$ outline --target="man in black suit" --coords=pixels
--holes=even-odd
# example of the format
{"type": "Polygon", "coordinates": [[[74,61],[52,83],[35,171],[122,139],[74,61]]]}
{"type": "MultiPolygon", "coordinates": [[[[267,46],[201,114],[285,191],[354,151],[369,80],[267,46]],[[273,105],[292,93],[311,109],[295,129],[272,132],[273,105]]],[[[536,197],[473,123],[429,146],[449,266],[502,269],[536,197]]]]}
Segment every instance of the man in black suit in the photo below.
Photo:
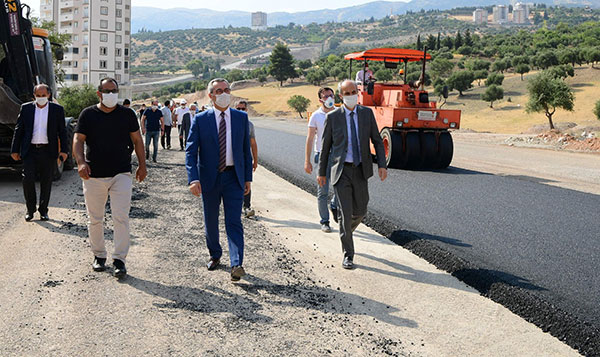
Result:
{"type": "Polygon", "coordinates": [[[67,160],[69,150],[65,125],[65,118],[63,106],[49,102],[51,95],[49,86],[45,84],[39,84],[34,87],[35,101],[22,104],[14,133],[11,150],[11,156],[15,161],[23,160],[23,190],[27,208],[26,221],[32,220],[34,212],[39,210],[41,221],[49,221],[48,208],[54,171],[59,157],[63,161],[67,160]],[[36,203],[37,199],[35,185],[36,175],[40,176],[40,194],[39,205],[36,210],[36,203]]]}

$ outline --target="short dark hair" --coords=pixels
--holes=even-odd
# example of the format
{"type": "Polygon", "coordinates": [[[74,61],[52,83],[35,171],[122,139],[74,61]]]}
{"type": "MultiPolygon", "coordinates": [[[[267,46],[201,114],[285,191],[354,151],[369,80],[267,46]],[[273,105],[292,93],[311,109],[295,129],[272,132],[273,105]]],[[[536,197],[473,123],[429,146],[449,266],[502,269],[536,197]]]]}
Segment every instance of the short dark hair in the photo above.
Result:
{"type": "Polygon", "coordinates": [[[165,107],[166,106],[169,106],[170,104],[170,100],[168,100],[164,102],[165,107]]]}
{"type": "Polygon", "coordinates": [[[242,104],[246,107],[248,107],[248,103],[247,101],[242,99],[243,100],[239,100],[236,104],[236,107],[241,104],[242,104]]]}
{"type": "Polygon", "coordinates": [[[33,89],[34,95],[36,91],[41,88],[45,88],[47,92],[47,93],[51,95],[51,90],[49,86],[47,84],[43,83],[38,83],[40,84],[35,85],[33,89]]]}
{"type": "Polygon", "coordinates": [[[100,91],[102,90],[102,86],[104,82],[108,81],[114,83],[118,90],[119,86],[118,83],[114,78],[110,77],[105,77],[100,80],[100,84],[98,86],[98,91],[100,91]]]}
{"type": "Polygon", "coordinates": [[[127,105],[131,104],[130,100],[128,99],[124,99],[123,101],[123,105],[127,105]]]}
{"type": "Polygon", "coordinates": [[[336,93],[329,87],[323,87],[319,89],[318,94],[319,99],[323,98],[322,97],[322,94],[326,91],[331,91],[332,93],[336,93]]]}

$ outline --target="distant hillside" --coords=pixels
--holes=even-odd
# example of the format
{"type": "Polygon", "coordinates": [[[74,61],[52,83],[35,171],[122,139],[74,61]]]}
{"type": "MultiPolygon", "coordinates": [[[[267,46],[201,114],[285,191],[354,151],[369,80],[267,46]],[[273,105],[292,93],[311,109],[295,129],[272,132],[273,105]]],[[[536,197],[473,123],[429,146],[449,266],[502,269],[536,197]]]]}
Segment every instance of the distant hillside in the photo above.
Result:
{"type": "MultiPolygon", "coordinates": [[[[407,2],[401,1],[376,1],[365,4],[337,9],[326,9],[296,13],[278,12],[268,14],[268,26],[285,25],[292,23],[303,25],[314,23],[361,21],[371,18],[380,19],[392,14],[404,14],[408,11],[433,10],[447,10],[460,7],[489,6],[501,3],[510,4],[510,0],[412,0],[407,2]]],[[[250,27],[250,12],[236,11],[221,12],[205,9],[187,9],[183,8],[165,9],[134,6],[132,12],[132,33],[144,29],[156,32],[161,31],[197,28],[219,28],[231,26],[236,27],[250,27]]],[[[600,0],[537,0],[532,2],[539,4],[570,6],[589,6],[600,9],[600,0]]]]}

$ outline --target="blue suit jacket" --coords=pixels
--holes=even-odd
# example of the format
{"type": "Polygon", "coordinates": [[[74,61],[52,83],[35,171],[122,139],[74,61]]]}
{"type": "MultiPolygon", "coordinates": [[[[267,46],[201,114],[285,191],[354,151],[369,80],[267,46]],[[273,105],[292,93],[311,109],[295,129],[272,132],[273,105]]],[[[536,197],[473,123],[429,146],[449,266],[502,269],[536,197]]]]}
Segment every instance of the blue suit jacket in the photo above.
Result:
{"type": "MultiPolygon", "coordinates": [[[[58,158],[60,144],[60,152],[69,153],[69,147],[66,129],[65,116],[63,107],[50,101],[48,104],[48,114],[47,133],[49,144],[50,153],[54,159],[58,158]]],[[[34,101],[22,104],[15,129],[11,147],[11,153],[20,153],[20,156],[24,158],[28,155],[31,143],[33,133],[36,103],[34,101]]]]}
{"type": "MultiPolygon", "coordinates": [[[[219,155],[218,134],[214,110],[211,109],[198,114],[193,118],[187,140],[186,151],[186,167],[188,174],[188,183],[199,180],[203,190],[210,190],[214,187],[218,173],[219,155]]],[[[231,118],[231,133],[232,149],[235,171],[240,185],[243,189],[246,182],[252,182],[252,157],[250,147],[249,127],[247,113],[230,108],[231,118]]]]}

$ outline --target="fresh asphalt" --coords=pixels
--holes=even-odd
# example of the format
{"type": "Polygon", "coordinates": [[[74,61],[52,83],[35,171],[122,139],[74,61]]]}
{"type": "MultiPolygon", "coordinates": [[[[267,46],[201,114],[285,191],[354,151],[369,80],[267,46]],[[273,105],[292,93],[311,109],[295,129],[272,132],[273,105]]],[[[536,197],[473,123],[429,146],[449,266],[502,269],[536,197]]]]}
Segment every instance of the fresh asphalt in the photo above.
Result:
{"type": "MultiPolygon", "coordinates": [[[[452,167],[439,171],[417,171],[389,170],[387,180],[383,183],[375,176],[369,181],[370,193],[369,211],[422,240],[431,242],[467,262],[498,277],[511,286],[520,288],[550,304],[553,310],[567,313],[596,330],[600,327],[600,196],[546,185],[542,180],[526,176],[500,176],[452,167]]],[[[298,135],[257,126],[256,131],[260,162],[281,175],[290,177],[310,191],[316,184],[315,173],[308,175],[303,171],[305,137],[298,135]]],[[[315,222],[319,219],[315,211],[315,222]]]]}

